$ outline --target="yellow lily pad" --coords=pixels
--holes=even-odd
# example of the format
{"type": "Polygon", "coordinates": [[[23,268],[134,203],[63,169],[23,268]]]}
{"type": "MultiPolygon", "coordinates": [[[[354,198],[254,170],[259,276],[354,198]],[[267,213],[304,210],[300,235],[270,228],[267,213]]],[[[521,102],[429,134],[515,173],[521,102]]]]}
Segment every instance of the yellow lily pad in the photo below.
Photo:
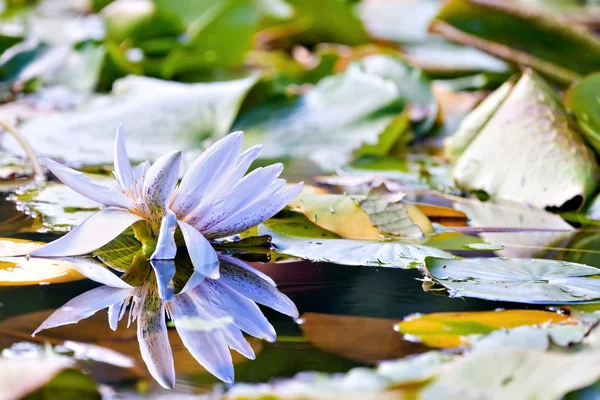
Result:
{"type": "Polygon", "coordinates": [[[86,278],[74,268],[74,263],[63,260],[47,258],[29,258],[20,256],[18,257],[0,257],[0,286],[12,286],[41,285],[55,283],[70,282],[86,278]]]}
{"type": "Polygon", "coordinates": [[[505,329],[528,325],[537,325],[547,323],[570,323],[568,316],[552,312],[539,310],[503,310],[501,311],[464,312],[445,312],[414,316],[406,318],[394,327],[397,331],[410,336],[428,346],[438,348],[452,348],[460,346],[469,345],[466,335],[487,334],[499,329],[505,329]]]}
{"type": "Polygon", "coordinates": [[[44,244],[45,243],[31,241],[22,239],[4,238],[0,238],[0,257],[5,257],[20,256],[29,254],[30,252],[44,244]]]}

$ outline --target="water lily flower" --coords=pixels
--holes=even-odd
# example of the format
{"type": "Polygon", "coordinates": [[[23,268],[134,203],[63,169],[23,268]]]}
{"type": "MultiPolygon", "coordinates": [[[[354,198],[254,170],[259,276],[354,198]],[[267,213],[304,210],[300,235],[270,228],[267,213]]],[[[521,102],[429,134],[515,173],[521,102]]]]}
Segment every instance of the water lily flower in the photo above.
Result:
{"type": "MultiPolygon", "coordinates": [[[[181,152],[172,151],[163,155],[152,165],[147,161],[132,169],[126,150],[122,125],[117,130],[114,151],[114,174],[117,180],[110,185],[92,179],[51,159],[40,156],[40,160],[57,178],[77,192],[108,207],[88,218],[66,235],[33,251],[30,255],[38,257],[61,257],[87,254],[107,244],[132,225],[137,238],[143,245],[144,253],[152,260],[173,260],[176,254],[175,231],[179,227],[195,269],[203,276],[219,278],[219,264],[217,255],[209,241],[237,234],[270,218],[286,206],[302,190],[302,183],[286,188],[286,180],[278,178],[284,168],[279,163],[256,169],[246,175],[251,164],[259,155],[262,147],[257,145],[242,152],[243,132],[232,133],[215,143],[196,159],[178,185],[178,179],[182,161],[181,152]]],[[[173,294],[171,282],[175,272],[170,263],[157,263],[162,269],[155,268],[161,297],[167,301],[173,294]]]]}
{"type": "MultiPolygon", "coordinates": [[[[219,279],[213,279],[194,272],[194,277],[189,279],[183,288],[168,301],[161,299],[154,279],[144,280],[140,286],[132,286],[103,266],[85,260],[71,259],[79,272],[91,279],[104,284],[74,298],[58,309],[37,328],[34,335],[42,330],[74,323],[91,316],[101,309],[108,308],[108,318],[111,329],[115,330],[129,307],[128,325],[137,319],[137,335],[142,357],[153,377],[165,388],[172,388],[175,383],[174,361],[169,341],[165,315],[171,319],[186,348],[205,369],[222,381],[230,383],[234,381],[234,370],[229,347],[250,359],[255,359],[254,352],[241,331],[258,338],[273,342],[276,336],[275,330],[262,313],[256,303],[262,304],[292,317],[298,317],[298,312],[292,301],[278,290],[273,281],[266,275],[237,259],[225,254],[218,254],[221,272],[219,279]]],[[[154,262],[174,264],[173,260],[154,262]]]]}

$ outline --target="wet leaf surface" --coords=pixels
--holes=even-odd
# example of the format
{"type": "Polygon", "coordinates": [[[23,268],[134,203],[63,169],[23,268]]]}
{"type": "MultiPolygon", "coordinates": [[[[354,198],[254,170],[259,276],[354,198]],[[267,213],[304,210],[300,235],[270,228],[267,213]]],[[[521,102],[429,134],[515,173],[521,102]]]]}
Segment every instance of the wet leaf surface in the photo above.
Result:
{"type": "Polygon", "coordinates": [[[585,137],[594,148],[596,152],[600,151],[600,110],[600,94],[600,74],[596,73],[585,77],[569,88],[565,95],[564,100],[566,106],[574,115],[580,128],[585,137]]]}

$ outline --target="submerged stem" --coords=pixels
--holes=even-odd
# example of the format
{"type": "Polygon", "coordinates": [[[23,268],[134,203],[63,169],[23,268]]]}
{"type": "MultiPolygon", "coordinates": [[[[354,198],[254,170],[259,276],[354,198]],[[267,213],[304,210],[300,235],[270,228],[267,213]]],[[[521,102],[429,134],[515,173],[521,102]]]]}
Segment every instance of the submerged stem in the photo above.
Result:
{"type": "Polygon", "coordinates": [[[43,183],[46,179],[45,175],[41,166],[37,158],[36,153],[32,147],[26,139],[20,134],[16,128],[7,122],[0,119],[0,127],[13,136],[26,153],[31,162],[34,173],[36,179],[39,183],[43,183]]]}

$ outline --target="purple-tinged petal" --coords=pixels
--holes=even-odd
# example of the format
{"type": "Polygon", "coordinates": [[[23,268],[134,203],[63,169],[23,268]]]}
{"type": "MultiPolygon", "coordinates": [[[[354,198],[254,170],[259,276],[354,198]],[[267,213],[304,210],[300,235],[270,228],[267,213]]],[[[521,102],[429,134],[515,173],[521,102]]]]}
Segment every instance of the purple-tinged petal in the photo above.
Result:
{"type": "Polygon", "coordinates": [[[90,279],[103,284],[117,288],[130,289],[132,287],[117,276],[108,268],[105,265],[80,258],[64,258],[62,259],[71,263],[72,263],[74,268],[83,275],[90,279]]]}
{"type": "Polygon", "coordinates": [[[215,279],[219,278],[219,263],[216,252],[206,238],[197,230],[185,222],[178,220],[179,226],[183,234],[187,249],[193,264],[196,271],[205,276],[215,279]]]}
{"type": "Polygon", "coordinates": [[[132,166],[129,160],[125,144],[123,129],[122,123],[117,129],[114,148],[114,173],[123,190],[127,190],[132,184],[134,179],[132,166]]]}
{"type": "Polygon", "coordinates": [[[222,332],[219,330],[208,331],[199,329],[192,329],[182,322],[184,319],[198,319],[208,321],[212,320],[211,315],[206,312],[202,307],[201,303],[195,301],[186,293],[176,295],[170,303],[170,309],[172,318],[175,322],[176,329],[182,340],[185,346],[195,359],[212,374],[221,380],[228,383],[233,383],[234,377],[234,372],[231,355],[229,349],[222,332]]]}
{"type": "Polygon", "coordinates": [[[224,196],[217,200],[208,207],[204,215],[193,225],[201,232],[206,230],[216,225],[238,211],[247,207],[259,198],[262,194],[281,173],[283,170],[283,165],[278,163],[263,168],[259,168],[244,177],[227,192],[224,196]]]}
{"type": "Polygon", "coordinates": [[[133,174],[135,182],[140,182],[142,181],[151,165],[149,161],[144,161],[136,166],[133,170],[133,174]]]}
{"type": "Polygon", "coordinates": [[[114,304],[122,302],[130,293],[129,289],[114,288],[109,286],[102,286],[86,292],[74,298],[58,309],[37,328],[33,334],[34,335],[42,330],[64,325],[75,323],[81,320],[89,317],[98,311],[114,304]]]}
{"type": "Polygon", "coordinates": [[[245,297],[234,290],[216,280],[207,279],[188,293],[195,298],[202,299],[210,303],[232,317],[236,326],[250,335],[270,342],[274,342],[276,337],[276,333],[273,327],[262,313],[258,306],[251,300],[245,297]]]}
{"type": "Polygon", "coordinates": [[[226,136],[215,143],[202,153],[194,162],[184,176],[172,201],[170,207],[177,215],[181,220],[185,217],[206,200],[205,196],[210,196],[214,190],[218,189],[222,183],[223,179],[236,164],[241,148],[243,137],[242,132],[236,132],[226,136]]]}
{"type": "Polygon", "coordinates": [[[245,262],[239,259],[229,255],[225,254],[219,254],[218,256],[220,261],[226,262],[234,265],[238,267],[246,270],[256,275],[268,283],[273,286],[277,286],[275,282],[271,277],[259,270],[251,266],[245,262]]]}
{"type": "Polygon", "coordinates": [[[162,218],[176,186],[178,180],[182,159],[180,151],[173,151],[160,156],[148,170],[144,179],[142,192],[144,202],[152,218],[162,218]]]}
{"type": "Polygon", "coordinates": [[[166,210],[166,213],[162,220],[156,249],[152,255],[150,260],[172,260],[176,257],[177,248],[174,237],[177,224],[177,219],[174,213],[170,210],[166,210]]]}
{"type": "MultiPolygon", "coordinates": [[[[223,335],[225,340],[231,349],[236,351],[249,359],[255,359],[255,354],[249,343],[243,335],[240,329],[236,326],[235,323],[223,324],[219,328],[223,335]]],[[[231,317],[226,312],[206,301],[203,301],[203,308],[216,320],[231,317]]]]}
{"type": "Polygon", "coordinates": [[[140,309],[137,318],[137,334],[141,355],[150,373],[159,384],[168,389],[172,389],[175,384],[175,376],[174,363],[165,320],[165,311],[164,304],[158,297],[147,294],[138,300],[140,309]]]}
{"type": "Polygon", "coordinates": [[[188,280],[183,288],[179,293],[180,294],[184,293],[195,288],[197,286],[201,284],[206,278],[205,276],[197,271],[194,271],[193,273],[188,280]]]}
{"type": "Polygon", "coordinates": [[[81,172],[67,167],[47,157],[38,156],[39,160],[43,164],[62,182],[78,193],[92,200],[107,206],[112,206],[133,209],[135,205],[133,201],[120,191],[113,187],[106,186],[86,176],[81,172]]]}
{"type": "Polygon", "coordinates": [[[159,295],[164,302],[169,301],[173,297],[174,291],[173,278],[175,275],[176,270],[174,260],[149,260],[154,270],[156,276],[159,295]]]}
{"type": "Polygon", "coordinates": [[[115,238],[127,228],[143,218],[124,210],[112,208],[107,208],[89,217],[67,234],[60,238],[36,249],[31,252],[31,256],[40,257],[62,257],[87,254],[105,245],[115,238]]]}
{"type": "Polygon", "coordinates": [[[290,188],[285,188],[270,196],[266,196],[262,197],[244,209],[240,210],[223,221],[202,233],[208,238],[216,238],[229,236],[241,232],[259,224],[271,217],[281,210],[292,200],[299,194],[303,187],[303,183],[299,183],[290,188]]]}
{"type": "Polygon", "coordinates": [[[119,319],[120,321],[121,310],[124,304],[124,300],[120,302],[109,306],[108,311],[108,316],[109,326],[111,330],[116,331],[117,330],[119,319]]]}
{"type": "Polygon", "coordinates": [[[284,314],[297,318],[299,314],[295,304],[275,287],[271,285],[246,269],[240,268],[235,264],[221,258],[221,269],[222,273],[219,281],[251,300],[271,308],[284,314]]]}

